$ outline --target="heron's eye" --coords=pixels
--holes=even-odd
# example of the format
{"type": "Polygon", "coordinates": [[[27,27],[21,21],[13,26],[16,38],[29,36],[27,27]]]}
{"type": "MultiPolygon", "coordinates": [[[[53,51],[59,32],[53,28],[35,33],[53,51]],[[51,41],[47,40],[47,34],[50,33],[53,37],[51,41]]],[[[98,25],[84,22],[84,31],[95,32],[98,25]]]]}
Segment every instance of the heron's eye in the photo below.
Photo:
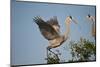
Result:
{"type": "Polygon", "coordinates": [[[68,16],[71,18],[72,20],[72,16],[68,16]]]}

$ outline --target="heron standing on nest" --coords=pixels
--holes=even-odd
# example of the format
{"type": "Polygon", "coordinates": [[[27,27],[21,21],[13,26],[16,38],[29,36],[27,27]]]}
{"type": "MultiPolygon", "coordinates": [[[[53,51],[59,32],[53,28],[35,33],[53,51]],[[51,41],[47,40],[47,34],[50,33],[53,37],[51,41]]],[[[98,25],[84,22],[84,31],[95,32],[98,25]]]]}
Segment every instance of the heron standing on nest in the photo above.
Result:
{"type": "Polygon", "coordinates": [[[46,39],[49,41],[49,47],[48,45],[47,50],[51,51],[53,53],[50,49],[58,47],[61,45],[63,44],[61,43],[63,43],[68,39],[70,30],[70,25],[71,21],[72,21],[77,24],[77,21],[72,18],[72,16],[70,16],[66,17],[65,22],[66,26],[66,30],[63,34],[62,36],[60,33],[60,25],[58,23],[57,17],[55,16],[49,20],[48,21],[44,21],[40,16],[37,16],[33,18],[33,19],[38,26],[41,33],[44,37],[46,39]]]}

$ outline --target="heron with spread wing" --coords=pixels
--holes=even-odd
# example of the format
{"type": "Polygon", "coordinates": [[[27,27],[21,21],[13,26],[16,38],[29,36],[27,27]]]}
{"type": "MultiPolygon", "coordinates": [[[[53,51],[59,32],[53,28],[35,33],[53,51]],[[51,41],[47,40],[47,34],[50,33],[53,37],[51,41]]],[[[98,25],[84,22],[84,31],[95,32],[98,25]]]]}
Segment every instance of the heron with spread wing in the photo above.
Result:
{"type": "Polygon", "coordinates": [[[48,21],[44,21],[40,16],[37,16],[33,18],[34,21],[38,26],[41,33],[44,37],[46,39],[49,41],[49,46],[47,48],[50,52],[50,49],[58,47],[61,45],[62,45],[62,43],[66,41],[68,38],[70,30],[70,25],[71,21],[72,21],[77,24],[77,21],[72,18],[72,16],[68,16],[65,20],[66,28],[66,30],[63,35],[60,35],[60,26],[58,22],[57,17],[55,16],[49,20],[48,21]]]}

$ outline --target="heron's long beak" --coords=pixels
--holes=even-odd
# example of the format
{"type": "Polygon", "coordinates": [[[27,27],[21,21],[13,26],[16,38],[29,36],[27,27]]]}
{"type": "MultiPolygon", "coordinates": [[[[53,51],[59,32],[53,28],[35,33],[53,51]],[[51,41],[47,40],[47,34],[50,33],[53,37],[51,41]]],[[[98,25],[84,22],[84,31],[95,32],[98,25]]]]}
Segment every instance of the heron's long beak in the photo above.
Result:
{"type": "Polygon", "coordinates": [[[78,21],[76,19],[72,19],[72,21],[76,24],[78,24],[78,21]]]}
{"type": "Polygon", "coordinates": [[[79,29],[81,29],[81,27],[78,23],[77,19],[76,18],[72,18],[72,21],[76,24],[77,24],[79,29]]]}

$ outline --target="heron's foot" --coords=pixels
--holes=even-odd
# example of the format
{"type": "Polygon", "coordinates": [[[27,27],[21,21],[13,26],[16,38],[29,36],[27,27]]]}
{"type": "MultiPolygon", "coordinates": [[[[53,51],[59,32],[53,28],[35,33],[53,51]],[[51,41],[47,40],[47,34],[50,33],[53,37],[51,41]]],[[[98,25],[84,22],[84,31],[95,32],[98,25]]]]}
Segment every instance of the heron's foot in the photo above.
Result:
{"type": "Polygon", "coordinates": [[[49,50],[50,52],[51,47],[49,46],[48,45],[47,50],[49,50]]]}

